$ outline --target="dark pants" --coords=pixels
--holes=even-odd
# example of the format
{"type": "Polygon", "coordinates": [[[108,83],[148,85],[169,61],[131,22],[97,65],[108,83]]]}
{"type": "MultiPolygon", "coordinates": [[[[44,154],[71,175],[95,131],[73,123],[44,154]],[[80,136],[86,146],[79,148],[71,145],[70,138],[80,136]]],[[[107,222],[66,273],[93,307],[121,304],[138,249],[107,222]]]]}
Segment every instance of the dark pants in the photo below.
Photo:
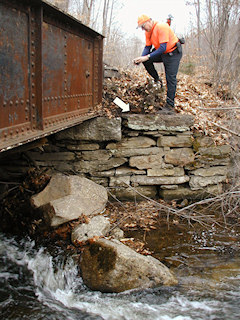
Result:
{"type": "Polygon", "coordinates": [[[162,62],[164,65],[166,78],[167,86],[167,103],[174,107],[174,102],[176,90],[177,83],[177,79],[176,78],[179,67],[180,61],[182,57],[182,51],[180,54],[176,48],[171,55],[169,54],[162,54],[160,58],[154,58],[143,63],[147,71],[155,80],[159,79],[159,76],[154,66],[154,62],[158,63],[162,62]]]}

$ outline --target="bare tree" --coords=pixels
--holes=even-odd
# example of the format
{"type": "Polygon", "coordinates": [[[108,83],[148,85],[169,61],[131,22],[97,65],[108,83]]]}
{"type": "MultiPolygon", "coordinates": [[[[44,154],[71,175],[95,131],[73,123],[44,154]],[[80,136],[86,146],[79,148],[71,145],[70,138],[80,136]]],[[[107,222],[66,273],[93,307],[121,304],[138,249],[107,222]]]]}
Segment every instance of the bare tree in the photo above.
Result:
{"type": "Polygon", "coordinates": [[[216,87],[223,85],[230,81],[233,82],[239,80],[238,73],[239,75],[239,63],[236,63],[239,47],[239,30],[237,33],[239,21],[239,8],[240,0],[192,0],[187,3],[195,6],[197,30],[197,37],[198,45],[201,46],[201,52],[205,55],[205,59],[212,71],[212,75],[213,85],[216,87]],[[229,71],[232,70],[233,64],[237,69],[237,74],[234,79],[229,71]]]}
{"type": "Polygon", "coordinates": [[[47,0],[52,3],[57,7],[62,10],[67,12],[69,7],[69,2],[71,1],[67,0],[47,0]]]}

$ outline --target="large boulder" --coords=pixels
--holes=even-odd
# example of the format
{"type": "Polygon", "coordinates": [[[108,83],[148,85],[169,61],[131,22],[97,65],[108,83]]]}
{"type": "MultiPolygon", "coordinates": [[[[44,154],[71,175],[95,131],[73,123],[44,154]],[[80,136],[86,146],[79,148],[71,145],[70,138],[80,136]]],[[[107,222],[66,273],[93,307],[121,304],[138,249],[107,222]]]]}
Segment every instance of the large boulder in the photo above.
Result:
{"type": "Polygon", "coordinates": [[[79,125],[71,128],[67,130],[64,130],[54,135],[56,140],[91,141],[120,141],[122,137],[121,126],[121,121],[122,121],[120,117],[110,119],[106,117],[98,117],[85,121],[79,125]]]}
{"type": "Polygon", "coordinates": [[[84,282],[90,289],[105,292],[121,292],[132,289],[141,289],[157,287],[162,285],[169,286],[177,284],[177,280],[168,268],[158,260],[150,256],[144,256],[135,252],[135,251],[116,240],[99,239],[86,247],[81,255],[80,263],[81,273],[84,282]]]}
{"type": "Polygon", "coordinates": [[[84,177],[74,176],[68,176],[61,174],[56,174],[51,179],[49,183],[43,191],[31,198],[31,203],[34,208],[41,208],[47,223],[48,223],[52,226],[57,226],[64,223],[78,218],[83,214],[88,216],[91,215],[95,215],[103,211],[107,202],[108,198],[107,192],[105,188],[84,177]]]}

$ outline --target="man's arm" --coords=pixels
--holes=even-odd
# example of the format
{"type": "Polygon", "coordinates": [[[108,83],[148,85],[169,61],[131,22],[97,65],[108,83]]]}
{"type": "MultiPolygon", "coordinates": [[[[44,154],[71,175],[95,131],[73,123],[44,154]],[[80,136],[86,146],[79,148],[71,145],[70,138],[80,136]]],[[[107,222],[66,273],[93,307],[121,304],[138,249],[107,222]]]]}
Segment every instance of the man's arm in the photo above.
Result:
{"type": "Polygon", "coordinates": [[[152,45],[148,46],[145,46],[143,50],[142,55],[143,56],[150,54],[150,52],[152,45]]]}
{"type": "Polygon", "coordinates": [[[160,55],[164,53],[166,50],[167,43],[161,43],[159,48],[151,53],[150,55],[150,59],[160,58],[160,55]]]}
{"type": "Polygon", "coordinates": [[[151,46],[145,46],[144,50],[143,51],[144,55],[143,53],[141,57],[138,57],[136,58],[132,61],[136,64],[142,63],[147,61],[148,60],[154,59],[158,57],[160,57],[161,54],[165,52],[166,48],[166,43],[162,43],[159,48],[151,53],[150,52],[151,46]],[[146,52],[145,50],[146,48],[146,52]],[[147,51],[148,50],[150,51],[147,51]]]}

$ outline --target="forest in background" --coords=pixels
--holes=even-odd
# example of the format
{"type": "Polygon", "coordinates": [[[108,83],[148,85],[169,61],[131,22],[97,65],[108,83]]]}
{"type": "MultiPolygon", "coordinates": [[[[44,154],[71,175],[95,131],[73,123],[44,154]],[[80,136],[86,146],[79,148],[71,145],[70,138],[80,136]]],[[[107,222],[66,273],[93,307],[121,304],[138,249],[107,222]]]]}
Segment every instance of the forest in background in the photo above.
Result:
{"type": "MultiPolygon", "coordinates": [[[[200,67],[204,67],[211,76],[211,85],[218,90],[220,88],[228,89],[235,98],[239,100],[240,60],[240,0],[186,0],[186,4],[192,7],[195,14],[189,33],[184,35],[186,42],[184,46],[184,56],[181,65],[181,71],[187,74],[193,74],[200,67]]],[[[130,37],[122,32],[120,23],[116,19],[116,14],[124,5],[122,0],[47,0],[57,7],[80,20],[84,24],[92,28],[105,36],[104,43],[104,63],[121,69],[128,70],[135,67],[132,63],[133,58],[141,54],[144,44],[143,40],[135,36],[130,37]]]]}

